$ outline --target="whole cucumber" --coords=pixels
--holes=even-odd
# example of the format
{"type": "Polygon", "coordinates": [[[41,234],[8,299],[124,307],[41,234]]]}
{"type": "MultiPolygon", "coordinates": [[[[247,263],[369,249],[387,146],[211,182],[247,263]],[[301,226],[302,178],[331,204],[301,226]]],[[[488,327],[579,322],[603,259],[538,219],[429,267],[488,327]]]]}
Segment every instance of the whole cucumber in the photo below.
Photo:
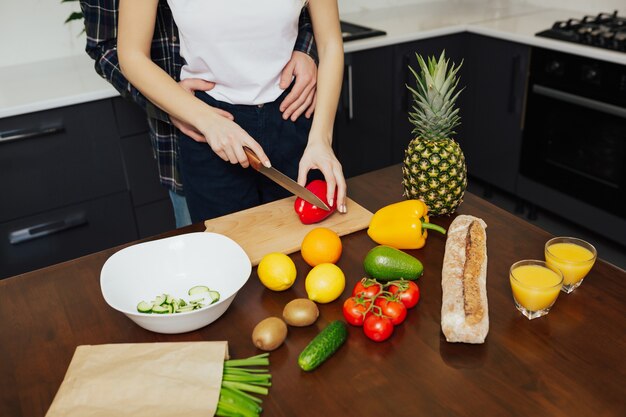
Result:
{"type": "Polygon", "coordinates": [[[319,366],[337,351],[340,346],[346,341],[348,333],[346,326],[341,320],[335,320],[319,333],[304,349],[299,356],[298,363],[301,369],[305,371],[309,371],[313,370],[319,366]]]}

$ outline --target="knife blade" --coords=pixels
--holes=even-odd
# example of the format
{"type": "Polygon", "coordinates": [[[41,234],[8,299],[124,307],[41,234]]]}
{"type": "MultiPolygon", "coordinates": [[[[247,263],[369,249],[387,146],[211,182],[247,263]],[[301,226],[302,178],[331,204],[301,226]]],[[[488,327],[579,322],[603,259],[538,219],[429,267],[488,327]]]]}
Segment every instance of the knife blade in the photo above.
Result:
{"type": "Polygon", "coordinates": [[[299,197],[313,205],[330,212],[328,205],[312,192],[299,184],[278,170],[272,167],[269,168],[263,165],[257,155],[249,148],[244,146],[243,148],[248,158],[251,167],[267,177],[293,194],[299,197]]]}

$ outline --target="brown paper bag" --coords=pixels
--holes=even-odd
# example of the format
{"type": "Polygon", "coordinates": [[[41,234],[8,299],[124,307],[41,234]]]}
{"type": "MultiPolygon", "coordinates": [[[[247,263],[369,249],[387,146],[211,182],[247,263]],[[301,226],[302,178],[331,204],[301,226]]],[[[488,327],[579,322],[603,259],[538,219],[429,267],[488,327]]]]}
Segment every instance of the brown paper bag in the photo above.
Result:
{"type": "Polygon", "coordinates": [[[227,342],[182,342],[178,343],[158,343],[91,345],[77,347],[65,377],[45,417],[89,417],[134,416],[169,417],[176,415],[207,417],[215,414],[221,386],[224,360],[227,356],[227,342]]]}

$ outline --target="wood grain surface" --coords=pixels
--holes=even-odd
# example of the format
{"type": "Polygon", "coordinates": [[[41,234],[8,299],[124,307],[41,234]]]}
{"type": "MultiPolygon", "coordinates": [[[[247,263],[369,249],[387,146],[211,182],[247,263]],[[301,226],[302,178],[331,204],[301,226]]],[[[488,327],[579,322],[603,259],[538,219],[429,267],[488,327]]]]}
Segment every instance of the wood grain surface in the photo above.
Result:
{"type": "Polygon", "coordinates": [[[306,225],[302,224],[294,210],[295,197],[290,197],[217,218],[205,221],[206,231],[223,234],[229,237],[239,244],[249,256],[253,266],[257,266],[263,256],[272,252],[278,252],[290,254],[300,250],[302,241],[306,234],[314,228],[323,226],[335,231],[340,237],[367,228],[373,214],[348,197],[347,204],[347,213],[343,214],[338,212],[333,213],[322,222],[315,224],[306,225]]]}
{"type": "MultiPolygon", "coordinates": [[[[487,222],[488,267],[487,286],[491,329],[484,345],[448,344],[440,330],[441,287],[440,283],[445,237],[432,233],[423,249],[408,252],[422,260],[426,273],[420,278],[421,300],[387,342],[375,343],[366,338],[360,328],[350,327],[347,344],[317,370],[306,374],[297,367],[297,356],[310,340],[332,320],[342,319],[341,307],[349,291],[332,303],[320,306],[320,319],[311,327],[290,329],[285,345],[270,354],[273,385],[264,401],[264,416],[432,416],[626,416],[626,313],[626,272],[599,259],[580,288],[568,295],[562,293],[548,316],[529,321],[514,308],[507,272],[514,261],[543,257],[543,245],[552,235],[468,193],[458,212],[478,216],[487,222]]],[[[265,289],[259,282],[255,271],[223,317],[203,329],[180,335],[162,335],[146,331],[106,305],[99,290],[99,273],[104,261],[120,247],[0,281],[0,416],[44,416],[61,382],[76,346],[84,344],[213,340],[228,340],[231,357],[244,357],[259,353],[251,342],[251,332],[256,323],[267,316],[280,316],[287,301],[305,296],[304,279],[309,269],[298,252],[291,255],[298,269],[298,279],[291,289],[278,293],[265,289]]],[[[401,200],[401,172],[398,165],[349,180],[349,196],[372,212],[386,204],[401,200]]],[[[342,237],[344,251],[338,265],[345,271],[348,289],[363,276],[362,260],[368,250],[376,245],[363,230],[342,237]]],[[[453,217],[437,217],[430,220],[447,228],[453,217]]],[[[172,233],[205,230],[202,223],[172,233]]]]}

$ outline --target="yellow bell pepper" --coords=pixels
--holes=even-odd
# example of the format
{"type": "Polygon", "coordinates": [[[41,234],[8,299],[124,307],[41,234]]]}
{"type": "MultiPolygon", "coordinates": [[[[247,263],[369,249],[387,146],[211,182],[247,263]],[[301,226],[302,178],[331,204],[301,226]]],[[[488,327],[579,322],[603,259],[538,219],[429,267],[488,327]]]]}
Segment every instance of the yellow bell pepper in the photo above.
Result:
{"type": "Polygon", "coordinates": [[[422,248],[425,244],[427,236],[427,229],[435,230],[445,235],[446,231],[443,227],[429,223],[429,219],[427,215],[428,207],[420,200],[407,200],[383,207],[375,213],[371,221],[367,232],[371,239],[380,244],[391,246],[397,249],[417,249],[422,248]]]}

